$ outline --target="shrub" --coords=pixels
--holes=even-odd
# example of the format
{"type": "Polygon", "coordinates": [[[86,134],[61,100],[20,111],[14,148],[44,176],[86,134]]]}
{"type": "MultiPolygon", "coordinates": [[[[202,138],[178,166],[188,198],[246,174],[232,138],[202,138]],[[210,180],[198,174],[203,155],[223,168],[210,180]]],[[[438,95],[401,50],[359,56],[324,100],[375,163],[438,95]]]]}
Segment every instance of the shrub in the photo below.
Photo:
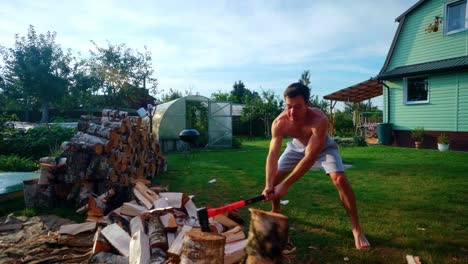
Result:
{"type": "Polygon", "coordinates": [[[232,140],[232,147],[235,148],[241,148],[242,144],[241,140],[237,137],[233,137],[232,140]]]}
{"type": "Polygon", "coordinates": [[[57,126],[40,126],[28,130],[27,132],[20,131],[12,135],[7,136],[3,136],[3,142],[0,143],[4,145],[0,150],[0,154],[10,155],[12,154],[33,159],[36,160],[44,156],[48,156],[52,151],[57,149],[63,141],[69,140],[74,134],[76,129],[57,126]]]}
{"type": "Polygon", "coordinates": [[[364,137],[360,136],[353,136],[353,145],[356,146],[360,147],[365,146],[367,146],[367,144],[364,137]]]}
{"type": "Polygon", "coordinates": [[[0,155],[0,171],[32,171],[37,169],[37,166],[31,159],[19,157],[15,155],[8,156],[0,155]]]}

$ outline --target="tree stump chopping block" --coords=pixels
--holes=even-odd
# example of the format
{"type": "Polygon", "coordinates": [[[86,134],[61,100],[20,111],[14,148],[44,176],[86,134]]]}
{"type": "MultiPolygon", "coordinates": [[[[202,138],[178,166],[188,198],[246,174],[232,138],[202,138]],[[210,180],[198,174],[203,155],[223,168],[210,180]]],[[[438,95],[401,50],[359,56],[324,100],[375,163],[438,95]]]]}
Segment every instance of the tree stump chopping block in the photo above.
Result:
{"type": "Polygon", "coordinates": [[[181,256],[181,264],[196,263],[204,264],[213,263],[224,263],[224,255],[225,237],[221,235],[212,233],[204,232],[200,230],[195,229],[186,233],[184,238],[182,255],[181,256]]]}
{"type": "Polygon", "coordinates": [[[251,215],[251,219],[246,250],[248,256],[246,263],[282,263],[282,252],[287,242],[288,234],[288,218],[282,214],[270,212],[249,208],[251,215]]]}

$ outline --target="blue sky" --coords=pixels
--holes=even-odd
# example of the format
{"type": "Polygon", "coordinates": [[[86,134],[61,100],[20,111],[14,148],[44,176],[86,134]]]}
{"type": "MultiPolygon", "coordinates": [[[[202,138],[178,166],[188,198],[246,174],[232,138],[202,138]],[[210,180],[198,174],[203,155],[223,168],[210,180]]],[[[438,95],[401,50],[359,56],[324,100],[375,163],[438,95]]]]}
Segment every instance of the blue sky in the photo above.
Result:
{"type": "MultiPolygon", "coordinates": [[[[159,82],[159,89],[166,91],[170,88],[182,91],[188,90],[208,97],[215,91],[230,92],[235,81],[242,80],[248,89],[256,91],[272,90],[279,96],[287,85],[298,80],[303,70],[310,70],[312,93],[322,96],[368,79],[380,71],[397,27],[395,18],[412,6],[417,0],[306,1],[302,0],[266,1],[257,0],[242,1],[149,1],[60,1],[44,0],[38,1],[0,0],[0,43],[4,46],[13,47],[15,34],[26,35],[29,24],[35,25],[36,32],[57,31],[57,42],[65,49],[70,48],[74,52],[80,52],[82,57],[87,57],[92,46],[91,40],[104,47],[109,40],[112,44],[126,43],[130,48],[142,51],[145,45],[152,53],[155,76],[159,82]]],[[[373,102],[380,106],[382,100],[378,99],[373,102]]]]}

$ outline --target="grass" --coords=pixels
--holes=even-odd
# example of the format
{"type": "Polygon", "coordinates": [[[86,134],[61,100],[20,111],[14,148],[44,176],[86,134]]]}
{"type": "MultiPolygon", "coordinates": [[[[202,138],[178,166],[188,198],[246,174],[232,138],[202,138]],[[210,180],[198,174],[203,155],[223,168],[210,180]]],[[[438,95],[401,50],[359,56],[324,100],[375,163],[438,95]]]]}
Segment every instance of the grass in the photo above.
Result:
{"type": "MultiPolygon", "coordinates": [[[[339,200],[336,189],[323,171],[309,172],[293,185],[284,199],[290,203],[282,208],[282,213],[289,217],[290,237],[297,248],[293,259],[295,263],[305,263],[311,259],[316,263],[343,263],[346,256],[350,260],[346,263],[406,263],[405,254],[418,255],[424,263],[468,263],[467,187],[468,153],[451,151],[444,152],[380,146],[339,148],[345,163],[354,165],[345,172],[355,191],[362,227],[373,246],[372,250],[362,251],[355,250],[348,218],[339,200]]],[[[198,207],[208,204],[216,207],[228,203],[258,195],[264,188],[264,169],[268,146],[268,141],[244,141],[242,149],[201,151],[190,154],[172,153],[168,154],[168,172],[158,177],[156,181],[170,184],[171,191],[180,191],[190,195],[195,195],[195,202],[198,207]],[[212,179],[216,179],[215,183],[207,183],[212,179]]],[[[260,203],[250,206],[270,211],[269,203],[260,203]]],[[[248,208],[241,208],[240,212],[248,223],[249,217],[248,208]]]]}
{"type": "MultiPolygon", "coordinates": [[[[356,194],[361,223],[366,234],[373,246],[372,250],[362,251],[355,250],[348,218],[341,205],[335,188],[327,176],[321,171],[309,172],[293,185],[284,199],[290,201],[288,205],[282,207],[282,213],[289,217],[289,234],[296,248],[293,263],[306,263],[312,259],[316,263],[344,263],[344,257],[349,257],[348,263],[406,263],[405,254],[418,255],[424,263],[468,263],[468,224],[467,189],[468,153],[451,151],[447,152],[378,146],[368,147],[345,147],[340,150],[345,163],[354,165],[345,172],[356,194]]],[[[170,190],[183,192],[189,195],[195,195],[195,203],[199,207],[209,204],[215,207],[259,195],[264,186],[264,169],[268,146],[268,140],[244,141],[241,149],[196,151],[190,154],[168,153],[168,172],[157,177],[154,181],[170,184],[170,190]],[[207,183],[212,179],[216,179],[215,183],[207,183]]],[[[0,216],[12,213],[29,216],[47,214],[53,214],[80,222],[84,221],[84,216],[75,214],[73,208],[60,208],[48,210],[24,209],[23,197],[0,204],[0,216]]],[[[239,210],[245,221],[248,229],[249,215],[247,207],[239,210]]],[[[269,203],[257,203],[249,207],[271,210],[269,203]]]]}

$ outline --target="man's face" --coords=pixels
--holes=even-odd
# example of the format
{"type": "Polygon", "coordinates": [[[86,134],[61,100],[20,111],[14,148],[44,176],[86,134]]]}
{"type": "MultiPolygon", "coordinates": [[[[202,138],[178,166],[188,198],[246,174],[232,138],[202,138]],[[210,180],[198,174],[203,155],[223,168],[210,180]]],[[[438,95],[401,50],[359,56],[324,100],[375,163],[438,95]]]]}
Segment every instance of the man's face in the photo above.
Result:
{"type": "Polygon", "coordinates": [[[294,122],[300,121],[304,119],[306,115],[308,107],[307,101],[306,103],[304,99],[302,96],[288,97],[287,95],[285,98],[286,105],[286,109],[289,119],[294,122]]]}

